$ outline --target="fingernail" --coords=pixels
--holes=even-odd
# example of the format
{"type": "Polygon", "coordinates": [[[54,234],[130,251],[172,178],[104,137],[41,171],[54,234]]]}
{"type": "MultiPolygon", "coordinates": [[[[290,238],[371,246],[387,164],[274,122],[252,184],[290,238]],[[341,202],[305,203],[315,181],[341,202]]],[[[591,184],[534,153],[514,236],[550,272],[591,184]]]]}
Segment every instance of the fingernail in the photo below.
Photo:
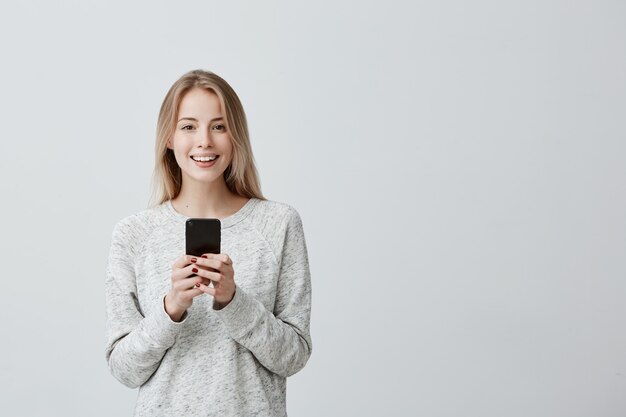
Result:
{"type": "Polygon", "coordinates": [[[196,283],[195,286],[196,287],[200,287],[200,283],[196,283]]]}
{"type": "Polygon", "coordinates": [[[192,268],[192,272],[197,273],[198,271],[198,269],[196,268],[192,268]]]}
{"type": "Polygon", "coordinates": [[[198,262],[197,261],[197,258],[193,257],[192,259],[191,257],[191,262],[194,263],[198,262]]]}
{"type": "Polygon", "coordinates": [[[200,256],[203,258],[207,258],[207,256],[205,255],[200,256]]]}

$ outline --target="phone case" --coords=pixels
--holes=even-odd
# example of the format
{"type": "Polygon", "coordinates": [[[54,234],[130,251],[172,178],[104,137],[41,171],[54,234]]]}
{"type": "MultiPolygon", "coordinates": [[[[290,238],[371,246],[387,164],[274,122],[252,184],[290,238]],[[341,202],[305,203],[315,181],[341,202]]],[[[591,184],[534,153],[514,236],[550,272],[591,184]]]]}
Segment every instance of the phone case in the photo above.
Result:
{"type": "Polygon", "coordinates": [[[186,254],[190,255],[199,256],[205,253],[221,253],[221,223],[219,219],[207,218],[191,218],[186,221],[186,254]]]}

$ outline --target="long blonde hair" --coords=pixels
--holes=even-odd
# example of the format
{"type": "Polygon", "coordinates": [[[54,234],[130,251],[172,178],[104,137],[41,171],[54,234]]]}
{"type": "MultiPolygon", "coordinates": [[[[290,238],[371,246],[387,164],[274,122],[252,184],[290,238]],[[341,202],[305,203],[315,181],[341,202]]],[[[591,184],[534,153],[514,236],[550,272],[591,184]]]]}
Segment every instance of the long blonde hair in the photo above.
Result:
{"type": "Polygon", "coordinates": [[[178,196],[182,186],[182,174],[172,150],[167,147],[168,140],[173,136],[180,104],[185,94],[193,88],[202,88],[216,94],[219,99],[226,125],[226,129],[230,136],[233,147],[233,155],[231,163],[224,172],[225,182],[229,190],[238,195],[251,198],[265,199],[261,192],[256,166],[250,143],[246,117],[241,103],[236,93],[226,81],[212,72],[198,69],[187,72],[172,85],[165,97],[160,109],[157,125],[152,194],[150,205],[155,206],[178,196]]]}

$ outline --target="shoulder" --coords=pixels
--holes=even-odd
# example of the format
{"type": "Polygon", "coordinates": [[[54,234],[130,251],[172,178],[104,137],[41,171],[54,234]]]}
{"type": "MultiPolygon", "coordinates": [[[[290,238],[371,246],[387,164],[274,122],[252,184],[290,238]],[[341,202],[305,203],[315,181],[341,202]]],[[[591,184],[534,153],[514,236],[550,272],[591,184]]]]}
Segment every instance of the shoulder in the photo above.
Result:
{"type": "Polygon", "coordinates": [[[271,200],[259,200],[255,208],[252,218],[253,226],[269,243],[273,249],[275,254],[280,254],[286,241],[304,239],[304,232],[301,218],[297,209],[288,203],[271,200]]]}
{"type": "Polygon", "coordinates": [[[280,266],[285,265],[290,266],[302,261],[302,258],[307,259],[307,253],[304,230],[300,214],[298,210],[292,205],[282,202],[268,200],[260,202],[258,213],[262,213],[264,219],[257,222],[263,226],[262,231],[263,235],[271,247],[275,258],[280,266]]]}
{"type": "Polygon", "coordinates": [[[136,250],[148,236],[157,226],[165,221],[165,216],[163,204],[148,208],[126,216],[118,220],[113,227],[112,238],[113,243],[122,243],[136,250]]]}
{"type": "Polygon", "coordinates": [[[254,212],[253,221],[265,230],[269,228],[276,230],[277,229],[283,229],[289,226],[293,226],[301,223],[301,218],[297,209],[291,205],[287,203],[274,200],[262,200],[258,199],[254,212]]]}

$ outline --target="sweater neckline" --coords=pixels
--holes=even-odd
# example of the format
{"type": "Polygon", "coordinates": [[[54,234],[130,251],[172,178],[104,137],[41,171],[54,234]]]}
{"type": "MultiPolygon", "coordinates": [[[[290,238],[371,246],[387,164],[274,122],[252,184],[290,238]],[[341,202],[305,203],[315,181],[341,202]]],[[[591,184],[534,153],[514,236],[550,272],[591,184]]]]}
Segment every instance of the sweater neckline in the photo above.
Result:
{"type": "MultiPolygon", "coordinates": [[[[250,214],[250,213],[259,200],[253,197],[248,200],[239,210],[231,215],[219,220],[222,229],[230,227],[238,223],[250,214]]],[[[191,218],[190,216],[187,216],[177,211],[173,206],[171,200],[167,200],[164,204],[169,215],[174,218],[180,221],[185,221],[191,218]]]]}

